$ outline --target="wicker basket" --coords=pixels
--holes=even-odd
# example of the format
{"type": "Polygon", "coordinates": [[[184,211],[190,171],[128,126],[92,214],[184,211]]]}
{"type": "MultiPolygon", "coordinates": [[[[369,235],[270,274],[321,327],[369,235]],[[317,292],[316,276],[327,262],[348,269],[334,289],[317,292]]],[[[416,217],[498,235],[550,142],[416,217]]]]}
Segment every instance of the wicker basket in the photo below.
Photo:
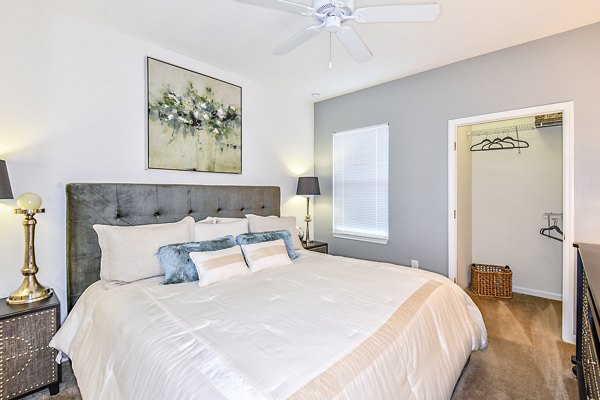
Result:
{"type": "Polygon", "coordinates": [[[512,272],[508,266],[481,264],[471,264],[471,289],[477,296],[483,296],[503,298],[512,298],[512,272]]]}

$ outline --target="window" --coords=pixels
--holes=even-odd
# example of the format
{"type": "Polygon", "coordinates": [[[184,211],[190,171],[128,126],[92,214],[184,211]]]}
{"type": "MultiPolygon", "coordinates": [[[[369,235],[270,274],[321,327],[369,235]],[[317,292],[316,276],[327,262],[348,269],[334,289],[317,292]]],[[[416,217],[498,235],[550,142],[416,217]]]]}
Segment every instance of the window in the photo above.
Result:
{"type": "Polygon", "coordinates": [[[343,238],[368,241],[379,243],[387,243],[389,234],[388,223],[388,180],[389,126],[386,124],[332,134],[333,136],[333,236],[343,238]]]}

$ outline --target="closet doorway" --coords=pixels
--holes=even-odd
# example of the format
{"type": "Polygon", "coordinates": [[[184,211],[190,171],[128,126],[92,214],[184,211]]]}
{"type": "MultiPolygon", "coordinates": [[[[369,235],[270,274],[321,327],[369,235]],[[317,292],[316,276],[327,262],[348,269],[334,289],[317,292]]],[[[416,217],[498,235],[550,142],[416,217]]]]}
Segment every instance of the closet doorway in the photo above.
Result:
{"type": "Polygon", "coordinates": [[[563,301],[562,314],[562,339],[574,343],[575,287],[575,257],[573,249],[573,102],[567,102],[454,120],[449,121],[449,232],[449,277],[464,289],[470,284],[470,263],[509,265],[513,271],[513,291],[563,301]]]}

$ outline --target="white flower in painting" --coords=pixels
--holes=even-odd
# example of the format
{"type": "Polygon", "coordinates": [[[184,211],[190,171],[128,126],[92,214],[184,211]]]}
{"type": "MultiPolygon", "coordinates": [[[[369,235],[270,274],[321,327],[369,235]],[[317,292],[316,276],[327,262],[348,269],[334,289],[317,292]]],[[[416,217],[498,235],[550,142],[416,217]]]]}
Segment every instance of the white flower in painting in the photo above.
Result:
{"type": "Polygon", "coordinates": [[[221,126],[222,125],[221,121],[217,121],[219,120],[215,121],[216,125],[221,126]]]}
{"type": "Polygon", "coordinates": [[[172,120],[174,116],[173,114],[169,114],[167,117],[168,120],[172,120]]]}
{"type": "Polygon", "coordinates": [[[199,114],[198,110],[194,110],[193,114],[194,118],[198,119],[199,115],[199,114]]]}
{"type": "Polygon", "coordinates": [[[219,132],[215,127],[212,131],[212,133],[218,134],[219,132]]]}
{"type": "Polygon", "coordinates": [[[174,94],[170,93],[167,96],[175,102],[176,104],[180,104],[179,99],[174,94]]]}
{"type": "Polygon", "coordinates": [[[233,106],[229,106],[229,110],[233,112],[237,111],[235,110],[237,109],[233,106]]]}
{"type": "Polygon", "coordinates": [[[194,109],[192,100],[189,98],[185,97],[183,100],[183,106],[186,111],[190,112],[194,109]]]}
{"type": "Polygon", "coordinates": [[[202,118],[206,120],[210,119],[210,117],[208,113],[204,113],[202,117],[204,117],[202,118]]]}
{"type": "Polygon", "coordinates": [[[187,124],[189,121],[183,117],[182,118],[181,116],[177,118],[182,122],[187,124]]]}
{"type": "Polygon", "coordinates": [[[222,108],[219,108],[217,111],[217,115],[219,119],[223,119],[225,115],[225,113],[222,108]]]}
{"type": "Polygon", "coordinates": [[[207,108],[207,104],[205,103],[201,103],[200,106],[202,109],[206,109],[207,108]]]}

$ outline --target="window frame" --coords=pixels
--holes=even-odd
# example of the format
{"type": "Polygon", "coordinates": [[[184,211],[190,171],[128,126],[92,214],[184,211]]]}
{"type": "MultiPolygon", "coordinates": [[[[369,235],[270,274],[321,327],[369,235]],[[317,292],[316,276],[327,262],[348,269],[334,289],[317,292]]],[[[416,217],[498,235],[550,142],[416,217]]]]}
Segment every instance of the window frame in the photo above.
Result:
{"type": "Polygon", "coordinates": [[[389,221],[389,137],[389,123],[385,123],[332,133],[332,212],[332,237],[337,238],[380,244],[387,244],[390,236],[389,221]],[[382,128],[386,128],[387,150],[386,158],[387,176],[387,193],[386,208],[387,228],[385,237],[374,236],[366,233],[358,234],[352,234],[336,231],[336,214],[335,205],[336,169],[335,154],[336,150],[335,143],[335,137],[347,134],[355,134],[363,131],[380,129],[382,128]]]}

